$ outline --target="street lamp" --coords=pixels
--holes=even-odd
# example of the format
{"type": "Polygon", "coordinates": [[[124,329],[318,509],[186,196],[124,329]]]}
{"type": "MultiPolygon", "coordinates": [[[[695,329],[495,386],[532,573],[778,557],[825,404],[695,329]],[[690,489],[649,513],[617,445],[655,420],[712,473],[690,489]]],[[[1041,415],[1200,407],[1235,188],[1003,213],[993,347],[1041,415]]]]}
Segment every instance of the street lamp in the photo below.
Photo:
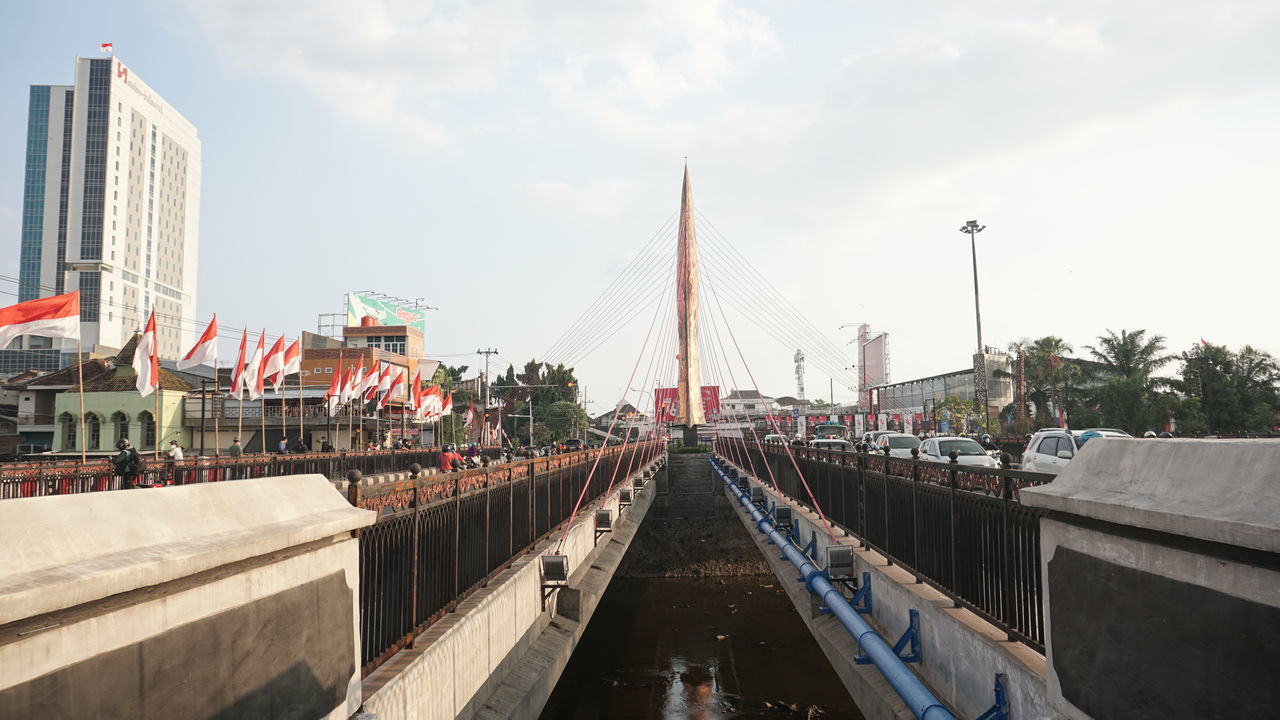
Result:
{"type": "MultiPolygon", "coordinates": [[[[985,349],[982,338],[979,292],[978,273],[976,258],[976,234],[984,230],[986,225],[981,225],[975,220],[969,220],[958,230],[970,236],[974,283],[976,328],[977,340],[977,352],[984,357],[981,366],[984,376],[981,380],[981,386],[985,389],[986,382],[985,355],[985,349]]],[[[990,432],[990,409],[988,400],[984,391],[983,394],[984,415],[986,431],[990,432]]],[[[979,379],[975,377],[975,394],[978,387],[979,379]]]]}

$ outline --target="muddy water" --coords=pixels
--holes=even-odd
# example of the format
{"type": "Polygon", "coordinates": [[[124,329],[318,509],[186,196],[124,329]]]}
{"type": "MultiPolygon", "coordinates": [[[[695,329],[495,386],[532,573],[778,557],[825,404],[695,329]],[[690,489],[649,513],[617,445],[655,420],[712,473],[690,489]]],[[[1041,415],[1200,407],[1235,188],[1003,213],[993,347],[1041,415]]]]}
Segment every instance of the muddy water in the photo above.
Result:
{"type": "Polygon", "coordinates": [[[863,718],[773,576],[710,578],[614,578],[541,716],[544,720],[609,718],[623,720],[647,718],[712,720],[722,718],[863,718]]]}

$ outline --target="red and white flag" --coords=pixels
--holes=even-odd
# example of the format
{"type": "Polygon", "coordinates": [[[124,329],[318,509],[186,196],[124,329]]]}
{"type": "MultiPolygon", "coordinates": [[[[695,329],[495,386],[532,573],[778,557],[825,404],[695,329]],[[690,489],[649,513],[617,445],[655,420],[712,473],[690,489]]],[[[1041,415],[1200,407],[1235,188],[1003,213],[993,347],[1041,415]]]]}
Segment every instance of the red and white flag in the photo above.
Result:
{"type": "Polygon", "coordinates": [[[113,52],[113,43],[100,43],[100,52],[109,52],[107,53],[113,52]]]}
{"type": "Polygon", "coordinates": [[[158,344],[154,310],[152,312],[146,326],[136,346],[132,362],[132,366],[137,373],[136,388],[144,398],[159,388],[158,344]]]}
{"type": "Polygon", "coordinates": [[[242,338],[238,352],[238,357],[233,370],[230,393],[238,400],[242,399],[245,388],[246,350],[247,352],[247,329],[242,332],[242,338]]]}
{"type": "Polygon", "coordinates": [[[439,417],[441,412],[443,399],[442,400],[441,389],[438,385],[432,385],[423,390],[420,406],[418,412],[419,419],[429,422],[435,422],[439,417]]]}
{"type": "Polygon", "coordinates": [[[440,411],[441,415],[445,415],[452,414],[452,408],[453,404],[452,391],[446,396],[444,397],[440,411]]]}
{"type": "Polygon", "coordinates": [[[343,403],[349,402],[357,396],[359,386],[363,381],[364,364],[363,357],[361,357],[357,366],[353,369],[349,368],[351,371],[344,381],[341,398],[343,403]]]}
{"type": "Polygon", "coordinates": [[[7,348],[11,341],[20,335],[31,334],[54,338],[79,339],[80,304],[78,290],[65,294],[23,302],[0,309],[0,349],[7,348]]]}
{"type": "Polygon", "coordinates": [[[178,370],[185,370],[203,364],[215,364],[217,360],[217,324],[216,313],[193,348],[175,364],[178,370]]]}
{"type": "Polygon", "coordinates": [[[282,372],[286,376],[290,374],[299,373],[301,370],[301,351],[300,340],[296,340],[284,350],[284,367],[282,372]]]}
{"type": "Polygon", "coordinates": [[[417,368],[409,383],[406,406],[414,411],[417,418],[422,402],[421,372],[421,368],[417,368]]]}
{"type": "Polygon", "coordinates": [[[379,409],[384,409],[387,405],[390,399],[395,393],[398,387],[404,382],[405,372],[403,369],[398,369],[394,377],[390,382],[387,390],[382,397],[379,405],[379,409]]]}
{"type": "Polygon", "coordinates": [[[264,357],[262,368],[262,374],[265,382],[273,383],[275,391],[279,392],[281,384],[284,365],[284,353],[283,336],[274,342],[264,357]]]}
{"type": "Polygon", "coordinates": [[[328,414],[331,417],[336,415],[341,402],[341,385],[344,374],[339,367],[340,372],[334,373],[331,383],[324,396],[324,400],[328,414]]]}
{"type": "Polygon", "coordinates": [[[370,369],[361,386],[362,401],[366,403],[374,399],[376,393],[382,386],[390,366],[383,363],[381,372],[377,371],[376,367],[370,369]]]}
{"type": "Polygon", "coordinates": [[[244,376],[244,385],[250,400],[257,400],[264,395],[264,364],[265,330],[261,334],[256,347],[246,366],[244,376]]]}
{"type": "Polygon", "coordinates": [[[474,403],[470,404],[464,416],[463,425],[468,429],[472,427],[476,416],[474,407],[474,403]]]}

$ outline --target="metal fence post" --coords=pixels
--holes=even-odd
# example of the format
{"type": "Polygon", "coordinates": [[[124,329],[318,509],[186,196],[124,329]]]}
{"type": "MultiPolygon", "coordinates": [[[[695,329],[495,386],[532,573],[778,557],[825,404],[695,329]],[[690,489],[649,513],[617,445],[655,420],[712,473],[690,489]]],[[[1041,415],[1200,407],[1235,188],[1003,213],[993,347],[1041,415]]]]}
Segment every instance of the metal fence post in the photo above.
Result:
{"type": "Polygon", "coordinates": [[[1013,630],[1017,622],[1016,614],[1013,610],[1015,595],[1013,585],[1012,562],[1010,544],[1010,504],[1012,500],[1012,488],[1013,478],[1005,475],[1002,479],[1001,506],[1001,543],[1002,565],[1001,579],[1003,606],[1000,618],[1005,623],[1007,638],[1011,641],[1015,641],[1013,630]]]}
{"type": "MultiPolygon", "coordinates": [[[[956,512],[956,495],[958,459],[955,451],[952,451],[949,467],[948,493],[949,509],[949,559],[950,575],[948,585],[958,597],[959,593],[957,579],[956,512]]],[[[953,606],[959,607],[959,600],[953,600],[953,606]]]]}

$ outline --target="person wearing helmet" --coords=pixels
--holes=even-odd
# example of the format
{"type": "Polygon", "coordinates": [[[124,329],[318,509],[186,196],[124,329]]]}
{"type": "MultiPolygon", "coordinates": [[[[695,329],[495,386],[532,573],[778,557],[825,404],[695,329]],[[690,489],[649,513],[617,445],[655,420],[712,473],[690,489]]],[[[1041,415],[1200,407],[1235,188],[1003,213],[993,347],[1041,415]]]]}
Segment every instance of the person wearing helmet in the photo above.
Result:
{"type": "Polygon", "coordinates": [[[1155,438],[1157,437],[1156,433],[1152,430],[1148,430],[1143,433],[1143,438],[1155,438]]]}
{"type": "Polygon", "coordinates": [[[994,450],[998,451],[1001,448],[993,442],[991,435],[987,434],[983,434],[980,440],[980,444],[984,449],[989,451],[994,450]]]}
{"type": "Polygon", "coordinates": [[[1158,437],[1164,439],[1171,439],[1175,436],[1171,432],[1166,431],[1159,433],[1158,437]]]}

